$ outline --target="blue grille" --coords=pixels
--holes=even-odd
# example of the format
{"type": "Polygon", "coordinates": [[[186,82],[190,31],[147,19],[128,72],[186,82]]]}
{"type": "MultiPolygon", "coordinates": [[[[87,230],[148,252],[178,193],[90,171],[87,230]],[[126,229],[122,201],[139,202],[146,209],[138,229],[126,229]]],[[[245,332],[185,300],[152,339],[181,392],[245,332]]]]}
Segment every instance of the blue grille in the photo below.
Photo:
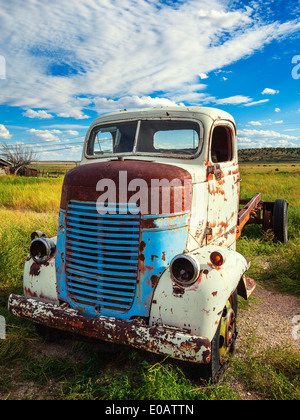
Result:
{"type": "Polygon", "coordinates": [[[128,214],[110,214],[102,215],[97,212],[96,203],[71,201],[68,206],[67,212],[66,235],[66,277],[68,293],[74,303],[80,306],[94,307],[98,311],[104,310],[122,312],[127,312],[133,305],[138,277],[138,265],[140,230],[140,215],[128,214]]]}

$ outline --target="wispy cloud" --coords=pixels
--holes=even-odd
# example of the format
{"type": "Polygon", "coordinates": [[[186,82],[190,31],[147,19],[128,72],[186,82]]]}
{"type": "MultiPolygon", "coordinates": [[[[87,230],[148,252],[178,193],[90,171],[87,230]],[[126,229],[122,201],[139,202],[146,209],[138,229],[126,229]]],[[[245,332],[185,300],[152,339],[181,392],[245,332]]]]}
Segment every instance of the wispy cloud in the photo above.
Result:
{"type": "MultiPolygon", "coordinates": [[[[254,8],[242,6],[234,11],[233,6],[222,0],[190,0],[165,4],[158,0],[97,0],[70,1],[66,0],[41,1],[27,0],[25,8],[23,0],[13,0],[1,4],[0,27],[3,51],[7,64],[7,79],[1,88],[0,103],[20,107],[33,116],[37,112],[36,118],[54,114],[65,118],[88,119],[90,109],[101,113],[108,109],[120,109],[132,104],[139,106],[167,103],[180,102],[180,95],[175,92],[182,92],[185,86],[197,85],[199,79],[205,80],[209,74],[252,54],[261,49],[273,40],[288,36],[300,28],[299,19],[282,23],[277,22],[265,22],[254,13],[254,8]],[[160,91],[159,95],[152,94],[160,91]]],[[[188,93],[195,101],[209,97],[196,88],[188,93]]],[[[249,103],[246,101],[245,106],[257,105],[263,101],[249,103]]]]}
{"type": "Polygon", "coordinates": [[[248,103],[247,103],[243,105],[248,107],[258,105],[264,103],[269,102],[269,99],[263,99],[265,100],[261,100],[248,103]]]}
{"type": "Polygon", "coordinates": [[[237,96],[234,96],[226,98],[216,100],[216,103],[221,105],[226,104],[231,104],[235,105],[240,104],[244,104],[248,103],[253,100],[251,98],[240,95],[235,95],[237,96]]]}
{"type": "Polygon", "coordinates": [[[279,132],[272,130],[242,129],[244,130],[238,130],[238,141],[239,147],[249,148],[272,147],[298,147],[298,145],[300,138],[299,136],[294,136],[283,134],[279,132]]]}
{"type": "Polygon", "coordinates": [[[26,131],[31,137],[35,139],[39,139],[45,142],[60,143],[62,140],[66,140],[65,135],[70,136],[73,138],[74,136],[78,136],[78,131],[72,130],[65,130],[63,133],[61,130],[55,129],[50,130],[46,129],[47,130],[35,129],[30,129],[26,131]]]}

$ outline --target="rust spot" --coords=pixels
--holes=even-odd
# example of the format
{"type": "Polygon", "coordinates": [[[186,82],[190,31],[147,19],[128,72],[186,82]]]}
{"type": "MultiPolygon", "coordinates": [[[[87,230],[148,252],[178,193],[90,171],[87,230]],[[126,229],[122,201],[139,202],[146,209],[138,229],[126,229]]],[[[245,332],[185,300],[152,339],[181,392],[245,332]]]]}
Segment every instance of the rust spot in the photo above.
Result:
{"type": "Polygon", "coordinates": [[[146,246],[146,243],[143,241],[141,241],[140,246],[140,252],[142,253],[144,250],[146,246]]]}
{"type": "Polygon", "coordinates": [[[152,275],[151,278],[151,285],[153,289],[156,287],[159,281],[159,276],[157,275],[152,275]]]}
{"type": "Polygon", "coordinates": [[[203,359],[206,362],[204,363],[209,363],[211,359],[211,351],[209,350],[205,350],[202,355],[203,359]]]}
{"type": "Polygon", "coordinates": [[[211,293],[213,294],[211,295],[215,296],[219,293],[216,291],[211,293]]]}
{"type": "Polygon", "coordinates": [[[142,219],[141,224],[141,228],[144,229],[153,229],[157,228],[156,224],[155,223],[155,219],[148,218],[150,219],[142,219]]]}
{"type": "Polygon", "coordinates": [[[185,293],[185,289],[184,288],[174,284],[173,287],[173,295],[177,296],[181,296],[185,293]]]}
{"type": "Polygon", "coordinates": [[[37,293],[36,292],[32,292],[31,289],[25,287],[24,290],[26,296],[29,296],[34,298],[38,297],[37,293]]]}
{"type": "Polygon", "coordinates": [[[251,279],[253,278],[245,277],[246,285],[247,285],[247,289],[251,289],[250,290],[254,288],[255,288],[256,284],[255,280],[251,279]]]}
{"type": "Polygon", "coordinates": [[[30,275],[33,276],[38,276],[40,273],[41,266],[34,262],[33,263],[30,268],[30,275]]]}
{"type": "Polygon", "coordinates": [[[209,339],[194,336],[187,333],[180,329],[178,330],[164,326],[147,326],[144,321],[137,318],[131,322],[99,316],[96,320],[91,318],[80,315],[74,310],[31,300],[12,294],[9,298],[9,310],[13,315],[28,319],[41,324],[71,332],[80,334],[102,340],[128,345],[157,353],[158,354],[171,355],[171,357],[201,363],[206,363],[210,361],[211,345],[209,339]],[[178,345],[178,338],[182,342],[178,345]],[[185,338],[181,337],[185,334],[185,338]]]}

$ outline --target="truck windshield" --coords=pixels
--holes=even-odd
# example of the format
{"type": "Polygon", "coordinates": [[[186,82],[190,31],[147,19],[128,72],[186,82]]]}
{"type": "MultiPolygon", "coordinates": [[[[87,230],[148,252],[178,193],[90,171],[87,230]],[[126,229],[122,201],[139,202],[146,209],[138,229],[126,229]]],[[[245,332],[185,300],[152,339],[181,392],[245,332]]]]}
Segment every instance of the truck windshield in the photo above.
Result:
{"type": "Polygon", "coordinates": [[[188,156],[195,155],[199,148],[200,142],[200,127],[196,122],[188,121],[180,121],[147,120],[143,121],[127,122],[98,127],[94,129],[89,140],[86,153],[90,156],[96,156],[120,154],[142,154],[183,155],[188,156]]]}

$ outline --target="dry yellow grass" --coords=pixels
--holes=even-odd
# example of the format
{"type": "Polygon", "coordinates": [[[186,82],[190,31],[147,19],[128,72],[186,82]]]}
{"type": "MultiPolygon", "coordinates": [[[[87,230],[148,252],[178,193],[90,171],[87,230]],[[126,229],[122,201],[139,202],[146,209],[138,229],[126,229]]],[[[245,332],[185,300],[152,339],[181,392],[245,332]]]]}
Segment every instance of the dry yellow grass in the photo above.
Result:
{"type": "Polygon", "coordinates": [[[58,211],[59,209],[60,199],[63,177],[54,179],[48,178],[24,178],[12,176],[3,177],[3,175],[0,179],[0,207],[16,210],[30,210],[38,212],[58,211]]]}

